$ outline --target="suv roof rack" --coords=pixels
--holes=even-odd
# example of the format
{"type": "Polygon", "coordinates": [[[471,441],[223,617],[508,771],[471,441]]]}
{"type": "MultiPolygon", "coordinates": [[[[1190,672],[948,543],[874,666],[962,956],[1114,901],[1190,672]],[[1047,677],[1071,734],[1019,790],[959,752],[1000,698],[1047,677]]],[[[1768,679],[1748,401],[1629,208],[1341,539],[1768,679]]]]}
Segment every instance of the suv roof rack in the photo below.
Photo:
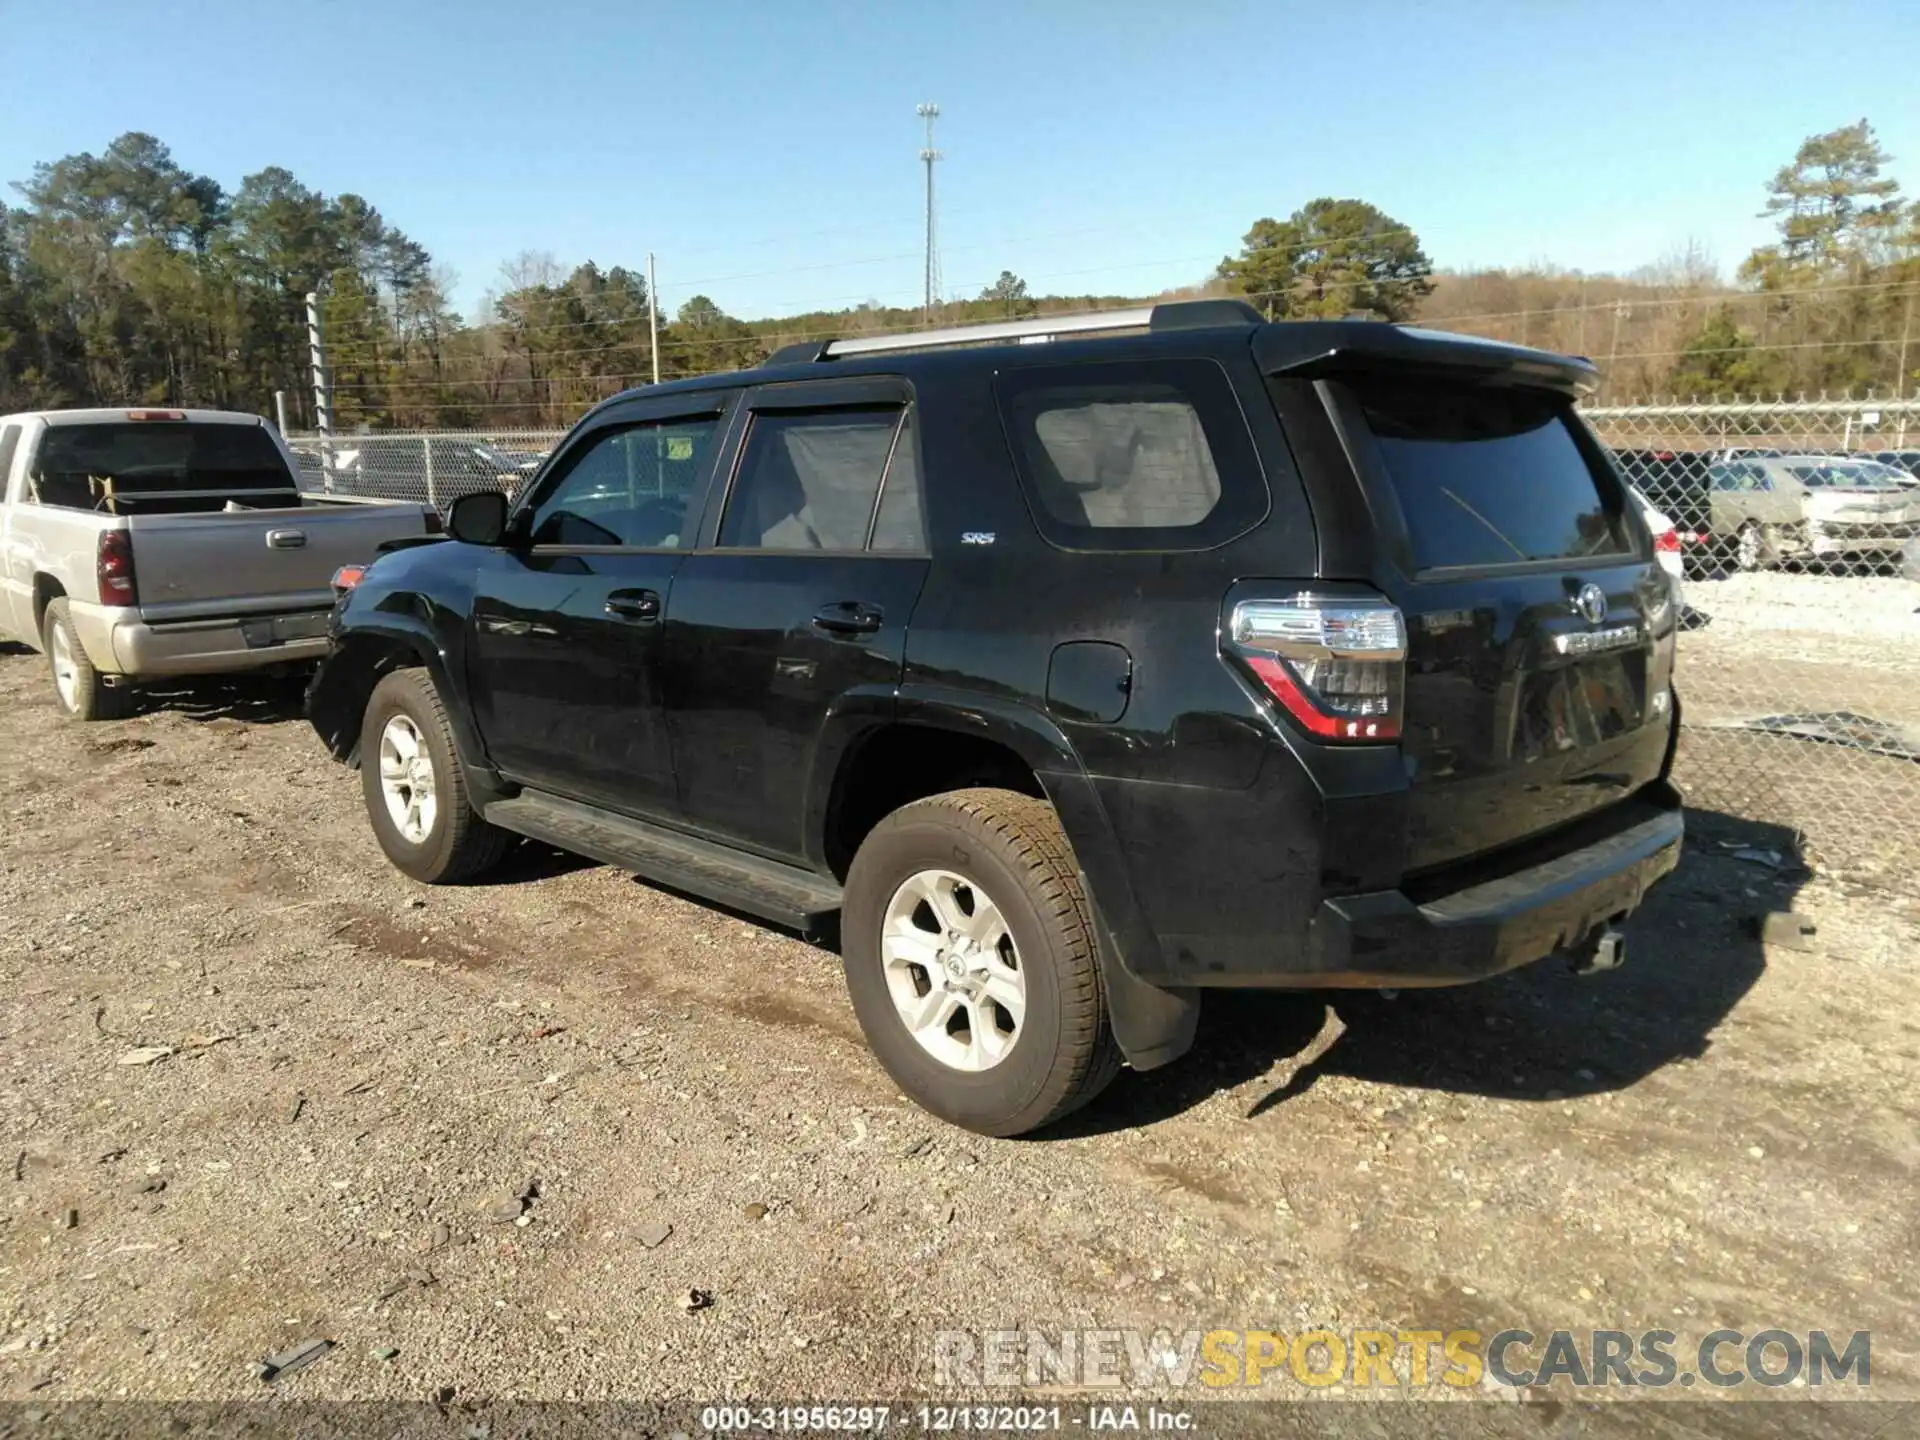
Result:
{"type": "Polygon", "coordinates": [[[1263,323],[1263,316],[1244,300],[1202,299],[1087,313],[1048,316],[851,339],[810,340],[787,345],[774,352],[765,363],[775,365],[811,363],[856,355],[940,348],[1003,341],[1043,343],[1057,336],[1131,330],[1169,330],[1263,323]]]}

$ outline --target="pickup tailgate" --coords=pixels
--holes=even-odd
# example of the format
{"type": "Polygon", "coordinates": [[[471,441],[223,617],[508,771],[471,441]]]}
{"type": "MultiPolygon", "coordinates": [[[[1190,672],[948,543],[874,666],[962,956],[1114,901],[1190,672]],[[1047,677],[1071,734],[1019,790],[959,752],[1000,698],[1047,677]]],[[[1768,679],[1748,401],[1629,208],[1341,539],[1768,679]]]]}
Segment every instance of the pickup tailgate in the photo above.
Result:
{"type": "Polygon", "coordinates": [[[374,560],[381,542],[426,534],[425,510],[411,503],[320,503],[293,508],[129,517],[136,581],[142,616],[153,622],[210,615],[325,607],[331,604],[330,578],[340,566],[374,560]]]}
{"type": "Polygon", "coordinates": [[[1499,849],[1622,800],[1660,775],[1673,718],[1669,692],[1677,614],[1667,579],[1656,564],[1637,509],[1562,397],[1540,390],[1381,377],[1352,382],[1378,470],[1384,473],[1405,524],[1403,563],[1382,577],[1408,628],[1403,740],[1411,783],[1407,867],[1417,873],[1499,849]]]}

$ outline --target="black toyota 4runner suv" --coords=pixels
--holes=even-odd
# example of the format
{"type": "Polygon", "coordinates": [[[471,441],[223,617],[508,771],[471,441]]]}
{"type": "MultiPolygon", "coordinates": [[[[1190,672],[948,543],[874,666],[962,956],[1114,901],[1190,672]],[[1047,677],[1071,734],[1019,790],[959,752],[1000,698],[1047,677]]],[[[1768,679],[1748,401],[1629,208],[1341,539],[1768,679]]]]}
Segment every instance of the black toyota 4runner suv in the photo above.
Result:
{"type": "Polygon", "coordinates": [[[449,539],[381,557],[341,598],[308,713],[333,755],[359,766],[374,832],[394,865],[428,883],[477,876],[522,835],[624,867],[677,890],[816,935],[837,932],[854,1009],[878,1058],[907,1094],[950,1122],[1002,1136],[1039,1127],[1092,1097],[1124,1060],[1145,1071],[1190,1047],[1202,991],[1218,987],[1419,987],[1471,981],[1558,952],[1600,969],[1621,957],[1618,923],[1677,861],[1683,820],[1672,788],[1674,607],[1634,504],[1573,406],[1586,361],[1364,321],[1266,324],[1238,302],[1198,302],[1131,312],[789,347],[754,371],[653,385],[598,404],[518,497],[464,495],[449,515],[449,539]]]}

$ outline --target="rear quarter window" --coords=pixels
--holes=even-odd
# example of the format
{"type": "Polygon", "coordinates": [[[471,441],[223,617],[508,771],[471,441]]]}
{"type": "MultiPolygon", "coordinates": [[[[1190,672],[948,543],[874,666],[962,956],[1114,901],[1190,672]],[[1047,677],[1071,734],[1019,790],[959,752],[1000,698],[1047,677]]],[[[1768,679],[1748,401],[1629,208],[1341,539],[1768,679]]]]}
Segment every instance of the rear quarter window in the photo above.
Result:
{"type": "Polygon", "coordinates": [[[1208,359],[1173,359],[1024,367],[996,376],[996,392],[1030,511],[1043,536],[1062,548],[1081,550],[1198,550],[1223,543],[1259,523],[1268,510],[1267,488],[1247,426],[1225,371],[1208,359]]]}
{"type": "Polygon", "coordinates": [[[1607,503],[1594,468],[1575,436],[1567,402],[1559,396],[1537,392],[1370,378],[1349,381],[1405,519],[1416,568],[1487,567],[1631,553],[1618,510],[1607,503]]]}

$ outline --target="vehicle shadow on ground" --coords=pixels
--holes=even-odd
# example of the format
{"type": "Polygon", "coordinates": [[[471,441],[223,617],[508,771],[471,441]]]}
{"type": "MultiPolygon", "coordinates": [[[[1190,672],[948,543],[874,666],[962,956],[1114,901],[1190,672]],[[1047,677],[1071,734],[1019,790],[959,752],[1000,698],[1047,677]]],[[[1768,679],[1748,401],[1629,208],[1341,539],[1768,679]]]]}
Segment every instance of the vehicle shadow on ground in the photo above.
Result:
{"type": "Polygon", "coordinates": [[[601,862],[536,841],[526,840],[512,848],[499,864],[467,883],[475,888],[521,885],[589,869],[601,868],[601,862]]]}
{"type": "Polygon", "coordinates": [[[1625,1088],[1674,1061],[1708,1053],[1714,1031],[1758,979],[1766,964],[1755,917],[1788,909],[1806,876],[1792,830],[1709,811],[1688,810],[1688,843],[1679,869],[1658,886],[1628,926],[1628,960],[1620,970],[1583,978],[1555,958],[1473,986],[1396,992],[1220,992],[1206,1000],[1191,1054],[1165,1069],[1137,1075],[1127,1071],[1104,1096],[1045,1136],[1101,1133],[1155,1124],[1227,1090],[1256,1082],[1244,1112],[1250,1120],[1283,1106],[1327,1075],[1512,1100],[1547,1101],[1625,1088]]]}
{"type": "Polygon", "coordinates": [[[0,639],[0,658],[30,656],[38,653],[23,643],[9,640],[0,639]]]}
{"type": "Polygon", "coordinates": [[[134,688],[131,714],[140,715],[171,712],[193,721],[231,720],[247,724],[271,724],[304,719],[306,675],[271,676],[251,674],[182,678],[153,682],[134,688]]]}

